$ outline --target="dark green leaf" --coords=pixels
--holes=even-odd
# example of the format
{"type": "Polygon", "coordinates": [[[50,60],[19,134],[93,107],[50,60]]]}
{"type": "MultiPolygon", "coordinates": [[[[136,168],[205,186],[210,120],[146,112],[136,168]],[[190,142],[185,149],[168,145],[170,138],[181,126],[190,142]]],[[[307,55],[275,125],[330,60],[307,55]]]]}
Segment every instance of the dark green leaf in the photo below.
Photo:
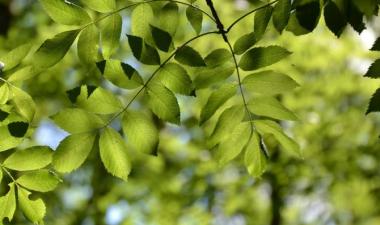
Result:
{"type": "Polygon", "coordinates": [[[368,108],[366,112],[366,114],[368,114],[372,112],[380,112],[380,89],[377,89],[375,93],[373,95],[370,101],[368,108]]]}
{"type": "Polygon", "coordinates": [[[380,59],[377,59],[370,67],[365,75],[365,77],[374,78],[380,78],[380,59]]]}
{"type": "Polygon", "coordinates": [[[194,67],[199,67],[206,66],[206,65],[203,59],[199,53],[195,50],[192,48],[188,46],[183,46],[182,48],[178,49],[174,58],[179,62],[186,65],[194,67]]]}
{"type": "Polygon", "coordinates": [[[235,42],[233,47],[234,49],[235,54],[239,54],[238,55],[242,54],[251,47],[257,43],[258,39],[255,34],[256,33],[252,32],[242,36],[235,42]]]}
{"type": "Polygon", "coordinates": [[[324,10],[324,16],[327,27],[338,37],[340,36],[347,24],[347,22],[344,17],[337,5],[332,1],[330,1],[325,5],[324,10]]]}
{"type": "Polygon", "coordinates": [[[265,32],[269,23],[270,19],[272,15],[273,9],[271,6],[267,6],[267,7],[261,9],[255,13],[254,20],[254,31],[256,39],[259,40],[261,39],[265,32]]]}
{"type": "Polygon", "coordinates": [[[131,35],[127,35],[128,37],[128,41],[131,48],[133,54],[135,58],[139,60],[141,62],[148,65],[159,65],[160,63],[160,57],[156,49],[150,45],[146,43],[145,43],[143,39],[139,37],[131,35]]]}
{"type": "Polygon", "coordinates": [[[377,38],[377,39],[370,50],[373,51],[380,51],[380,38],[377,38]]]}
{"type": "Polygon", "coordinates": [[[186,16],[192,27],[195,31],[197,35],[198,34],[201,32],[202,28],[203,15],[201,11],[198,10],[193,7],[189,6],[186,10],[186,16]]]}
{"type": "Polygon", "coordinates": [[[25,136],[25,135],[28,129],[29,125],[29,124],[25,122],[13,122],[8,124],[8,128],[9,132],[12,136],[20,138],[25,136]]]}
{"type": "Polygon", "coordinates": [[[256,70],[257,69],[271,65],[277,62],[290,55],[292,53],[281,47],[277,46],[269,46],[267,47],[259,47],[250,49],[249,51],[244,54],[240,60],[239,65],[239,67],[246,71],[256,70]]]}
{"type": "Polygon", "coordinates": [[[300,25],[309,31],[313,31],[317,25],[319,21],[320,15],[320,5],[319,0],[314,0],[312,1],[306,1],[306,3],[301,4],[297,6],[296,7],[296,16],[300,25]]]}
{"type": "Polygon", "coordinates": [[[170,34],[168,32],[161,29],[152,25],[150,25],[153,39],[155,43],[158,48],[159,49],[165,52],[168,52],[172,43],[172,38],[170,34]]]}
{"type": "Polygon", "coordinates": [[[288,23],[290,17],[291,5],[291,0],[279,0],[277,4],[275,5],[273,13],[273,24],[277,31],[281,33],[284,30],[288,23]]]}

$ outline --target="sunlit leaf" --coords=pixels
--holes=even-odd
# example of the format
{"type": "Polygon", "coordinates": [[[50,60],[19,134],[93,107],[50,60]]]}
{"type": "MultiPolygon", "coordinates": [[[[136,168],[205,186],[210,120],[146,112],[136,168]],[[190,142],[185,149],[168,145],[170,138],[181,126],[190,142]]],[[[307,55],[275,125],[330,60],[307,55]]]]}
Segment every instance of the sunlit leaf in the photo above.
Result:
{"type": "Polygon", "coordinates": [[[111,55],[115,53],[119,45],[120,38],[121,34],[122,24],[122,17],[118,14],[113,14],[100,21],[99,25],[101,33],[101,42],[103,55],[105,59],[109,59],[111,55]]]}
{"type": "Polygon", "coordinates": [[[90,25],[83,30],[82,30],[80,35],[79,35],[77,47],[78,56],[81,61],[86,64],[91,64],[97,61],[98,55],[99,34],[100,35],[98,28],[94,25],[90,25]]]}
{"type": "Polygon", "coordinates": [[[92,20],[91,19],[85,10],[78,6],[68,1],[62,0],[39,0],[47,14],[55,21],[62,24],[67,25],[82,25],[90,22],[92,20]]]}
{"type": "Polygon", "coordinates": [[[38,199],[34,200],[30,199],[29,197],[31,193],[25,189],[18,186],[17,191],[18,203],[20,208],[27,219],[36,224],[40,222],[41,222],[45,215],[46,211],[46,207],[42,199],[38,199]]]}
{"type": "Polygon", "coordinates": [[[292,53],[282,47],[276,46],[269,46],[267,47],[259,47],[253,48],[248,51],[244,54],[240,60],[239,65],[239,67],[246,71],[256,70],[257,69],[271,65],[283,59],[291,54],[292,53]]]}
{"type": "Polygon", "coordinates": [[[253,113],[257,115],[269,117],[276,119],[283,120],[298,120],[294,113],[289,110],[282,105],[278,100],[273,97],[258,97],[251,99],[248,103],[248,107],[251,113],[253,113]]]}
{"type": "Polygon", "coordinates": [[[46,170],[40,170],[36,171],[28,172],[19,177],[16,181],[17,183],[26,188],[33,191],[42,192],[47,192],[51,191],[55,189],[59,183],[59,181],[57,177],[50,172],[46,170]]]}
{"type": "Polygon", "coordinates": [[[8,218],[9,221],[12,221],[16,208],[15,185],[14,187],[14,184],[10,184],[9,186],[10,188],[8,192],[4,196],[0,197],[0,221],[3,221],[4,218],[8,218]]]}
{"type": "Polygon", "coordinates": [[[254,131],[245,149],[244,162],[247,169],[248,173],[254,177],[260,177],[264,172],[266,168],[266,158],[260,146],[260,139],[257,133],[255,132],[254,131]]]}
{"type": "Polygon", "coordinates": [[[100,87],[97,87],[88,98],[82,100],[78,100],[77,103],[78,106],[87,111],[100,114],[109,114],[118,112],[122,110],[123,108],[121,101],[111,92],[100,87]]]}
{"type": "Polygon", "coordinates": [[[132,35],[137,36],[143,38],[153,45],[152,40],[150,28],[150,24],[154,24],[155,17],[154,16],[152,8],[149,4],[140,4],[133,9],[131,16],[131,29],[132,35]]]}
{"type": "Polygon", "coordinates": [[[30,122],[32,121],[35,115],[36,107],[36,106],[32,98],[29,94],[18,88],[12,86],[11,90],[12,96],[13,94],[12,100],[16,109],[18,113],[30,122]]]}
{"type": "Polygon", "coordinates": [[[115,0],[81,0],[85,5],[93,10],[104,13],[106,13],[114,11],[116,8],[116,4],[115,0]]]}
{"type": "Polygon", "coordinates": [[[187,72],[183,67],[178,64],[174,63],[167,63],[161,68],[156,76],[157,79],[169,89],[174,92],[177,93],[186,95],[190,95],[193,89],[192,86],[192,82],[187,72]]]}
{"type": "Polygon", "coordinates": [[[9,70],[15,67],[20,64],[22,60],[26,57],[30,50],[32,46],[30,43],[28,43],[19,46],[6,54],[0,57],[0,60],[3,64],[4,62],[4,68],[1,70],[5,71],[9,70]]]}
{"type": "Polygon", "coordinates": [[[52,160],[53,150],[50,148],[46,146],[35,146],[23,150],[19,150],[10,155],[3,163],[3,166],[13,170],[22,171],[34,170],[43,168],[50,164],[52,160]]]}

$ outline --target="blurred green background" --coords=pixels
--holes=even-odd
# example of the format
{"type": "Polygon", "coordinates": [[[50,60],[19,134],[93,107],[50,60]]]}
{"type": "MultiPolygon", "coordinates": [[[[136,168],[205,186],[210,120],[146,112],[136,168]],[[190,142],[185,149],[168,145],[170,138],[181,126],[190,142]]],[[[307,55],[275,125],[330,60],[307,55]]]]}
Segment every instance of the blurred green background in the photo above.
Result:
{"type": "MultiPolygon", "coordinates": [[[[211,91],[207,90],[200,91],[197,98],[179,96],[183,120],[182,127],[168,125],[162,126],[159,156],[135,156],[133,170],[128,182],[123,182],[107,174],[95,154],[76,172],[63,177],[63,182],[56,191],[42,196],[47,206],[46,225],[90,225],[94,224],[125,225],[196,225],[200,224],[231,225],[336,225],[340,224],[365,225],[380,225],[380,115],[372,114],[364,116],[371,94],[380,86],[379,82],[362,77],[373,60],[380,55],[367,51],[379,34],[380,21],[368,20],[368,28],[360,36],[347,28],[339,40],[329,31],[321,20],[317,29],[310,34],[298,37],[286,31],[280,36],[271,25],[264,38],[256,45],[277,44],[283,46],[294,53],[289,58],[274,66],[275,70],[286,73],[302,85],[297,90],[283,96],[282,102],[299,116],[300,121],[283,123],[286,132],[301,145],[305,159],[298,159],[284,153],[271,136],[265,137],[271,154],[267,170],[261,179],[254,179],[248,175],[240,158],[219,169],[202,141],[205,135],[196,123],[200,110],[211,91]]],[[[64,92],[81,84],[99,84],[127,97],[129,92],[122,91],[100,79],[100,75],[81,66],[73,48],[62,62],[25,83],[23,87],[36,99],[39,110],[34,139],[29,142],[56,147],[66,134],[52,123],[47,117],[70,104],[64,92]]],[[[68,28],[51,21],[36,0],[0,0],[0,55],[23,43],[31,41],[37,46],[45,39],[68,28]]],[[[243,0],[214,1],[224,23],[229,24],[249,9],[255,7],[254,3],[243,0]]],[[[227,48],[219,36],[211,36],[192,44],[204,55],[216,48],[227,48]]],[[[229,35],[233,41],[241,35],[252,31],[253,21],[252,15],[238,25],[229,35]]],[[[177,45],[195,35],[183,17],[176,38],[177,45]]],[[[117,58],[139,65],[132,57],[124,34],[117,58]]],[[[123,13],[123,34],[129,33],[129,11],[123,13]]],[[[18,211],[12,224],[29,224],[18,211]]],[[[215,29],[206,18],[203,31],[215,29]]],[[[142,74],[148,75],[152,68],[141,67],[142,74]]],[[[120,6],[128,4],[128,1],[117,1],[120,6]]],[[[0,194],[6,189],[4,181],[0,194]]],[[[203,1],[199,1],[200,7],[205,7],[203,1]]]]}

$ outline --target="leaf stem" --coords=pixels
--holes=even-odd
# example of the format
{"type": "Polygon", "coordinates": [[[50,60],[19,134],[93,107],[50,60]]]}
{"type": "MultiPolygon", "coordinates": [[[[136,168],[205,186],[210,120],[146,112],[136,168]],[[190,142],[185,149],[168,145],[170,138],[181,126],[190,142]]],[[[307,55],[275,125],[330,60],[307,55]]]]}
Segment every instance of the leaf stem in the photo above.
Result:
{"type": "Polygon", "coordinates": [[[17,181],[16,181],[9,171],[2,165],[0,164],[1,169],[7,174],[16,185],[18,185],[17,181]]]}
{"type": "Polygon", "coordinates": [[[255,12],[259,10],[267,7],[279,1],[280,0],[275,0],[273,1],[268,3],[264,5],[254,9],[248,12],[237,19],[227,28],[226,33],[227,33],[239,22],[246,17],[255,12]]]}
{"type": "Polygon", "coordinates": [[[218,34],[221,32],[217,31],[211,31],[196,36],[192,38],[185,42],[179,47],[162,63],[159,66],[152,74],[144,84],[137,92],[123,109],[112,117],[107,123],[104,127],[108,126],[112,121],[118,117],[128,109],[129,107],[142,91],[147,87],[150,82],[155,76],[160,69],[173,58],[178,51],[195,40],[207,35],[212,34],[218,34]]]}

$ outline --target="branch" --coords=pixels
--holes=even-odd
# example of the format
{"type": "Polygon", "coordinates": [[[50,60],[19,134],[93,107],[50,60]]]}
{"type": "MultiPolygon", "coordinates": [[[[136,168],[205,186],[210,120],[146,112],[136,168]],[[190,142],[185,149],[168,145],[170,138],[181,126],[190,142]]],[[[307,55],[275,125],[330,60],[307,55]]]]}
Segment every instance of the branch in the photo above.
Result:
{"type": "Polygon", "coordinates": [[[147,86],[150,82],[155,76],[159,70],[169,62],[175,55],[178,51],[193,41],[207,35],[212,34],[219,34],[219,31],[211,31],[196,36],[190,39],[184,43],[173,52],[152,74],[149,78],[144,84],[137,92],[132,98],[129,102],[123,109],[112,117],[104,127],[108,126],[112,121],[118,117],[128,109],[129,107],[138,96],[147,86]]]}
{"type": "Polygon", "coordinates": [[[279,1],[280,0],[275,0],[271,2],[259,7],[252,10],[235,20],[227,29],[226,32],[227,33],[240,21],[251,14],[259,10],[267,7],[279,1]]]}

